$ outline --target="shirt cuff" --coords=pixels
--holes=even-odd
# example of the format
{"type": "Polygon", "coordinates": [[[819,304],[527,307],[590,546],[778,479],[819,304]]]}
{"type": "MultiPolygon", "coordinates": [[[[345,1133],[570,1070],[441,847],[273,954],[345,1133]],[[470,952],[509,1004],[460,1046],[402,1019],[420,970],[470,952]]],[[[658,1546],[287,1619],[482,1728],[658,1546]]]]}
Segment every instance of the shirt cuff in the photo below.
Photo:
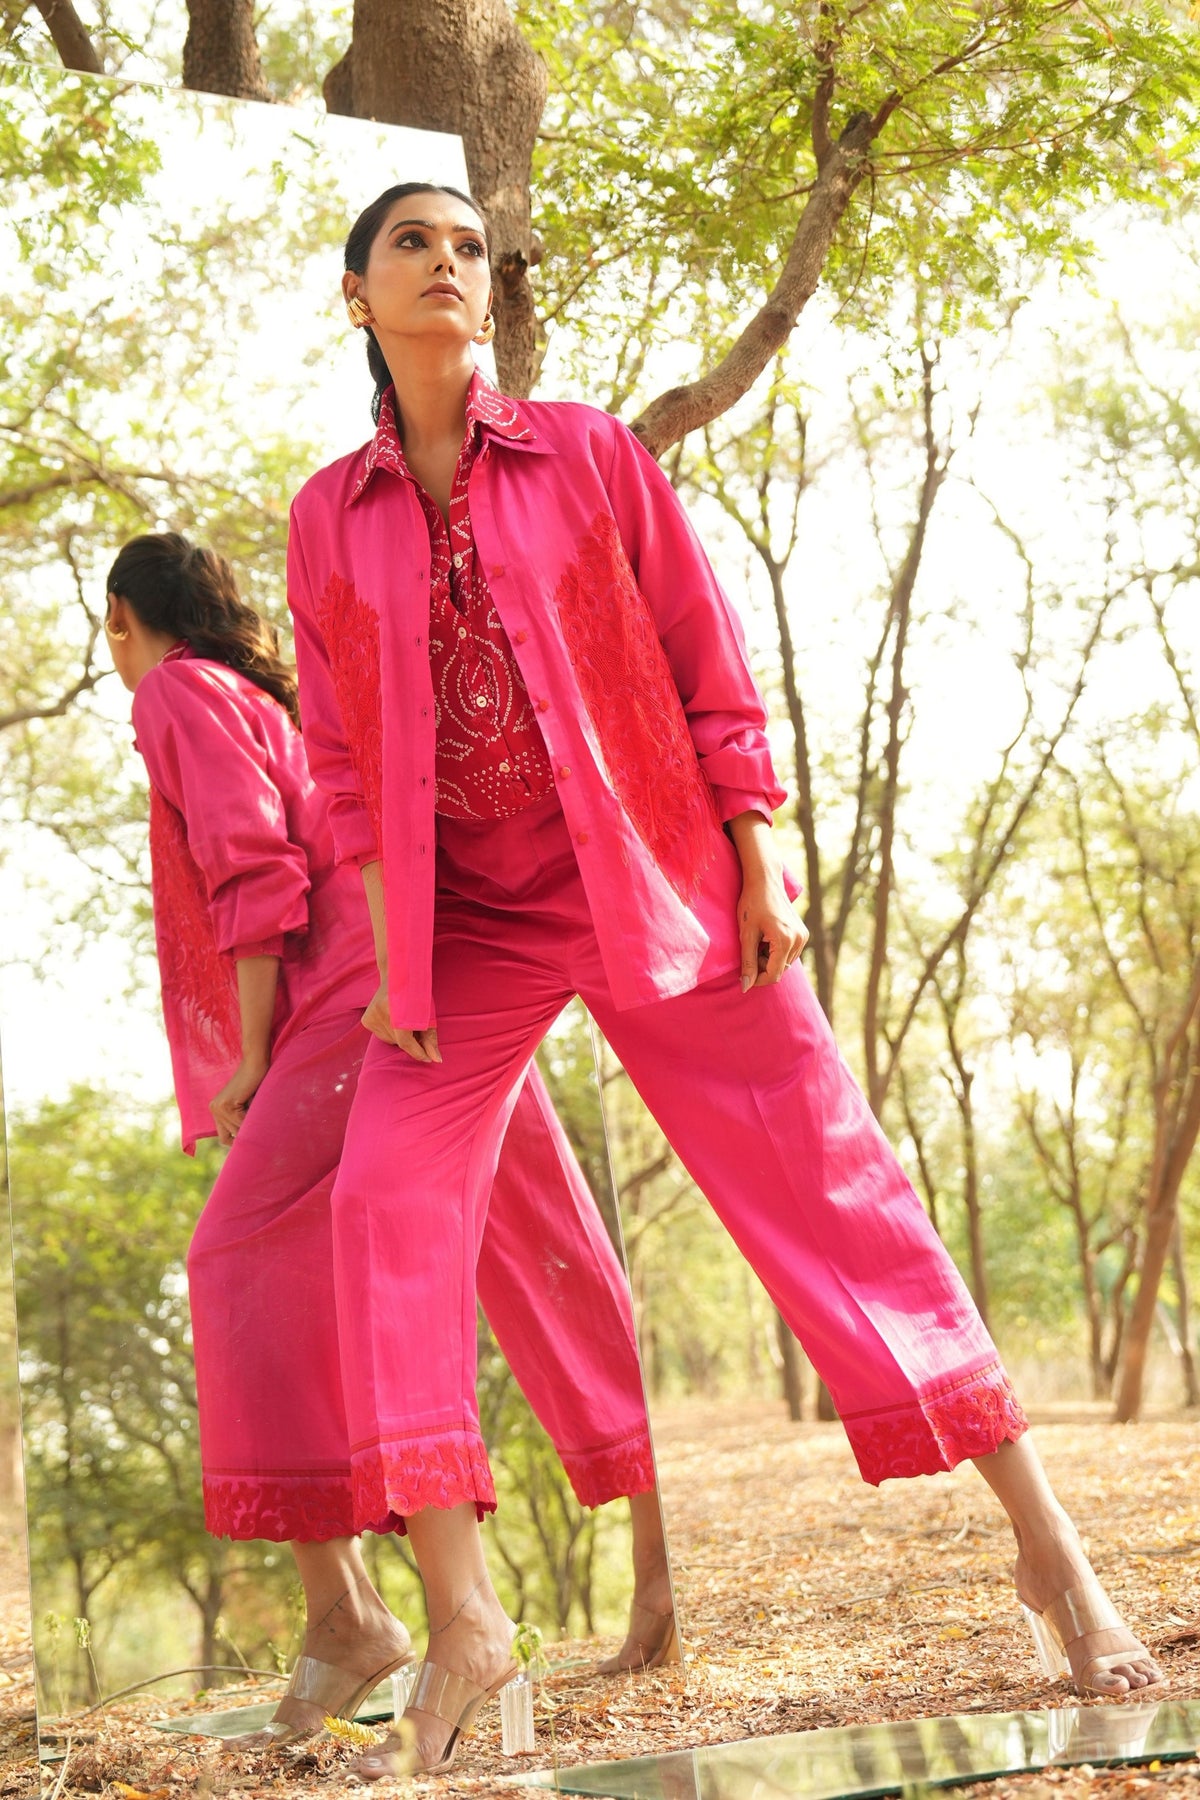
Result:
{"type": "Polygon", "coordinates": [[[756,812],[770,824],[774,823],[774,815],[768,801],[761,792],[746,792],[722,787],[713,793],[720,822],[724,825],[734,818],[746,812],[756,812]]]}
{"type": "Polygon", "coordinates": [[[282,958],[284,953],[284,936],[279,934],[271,937],[234,946],[230,953],[235,960],[261,956],[271,956],[282,958]]]}

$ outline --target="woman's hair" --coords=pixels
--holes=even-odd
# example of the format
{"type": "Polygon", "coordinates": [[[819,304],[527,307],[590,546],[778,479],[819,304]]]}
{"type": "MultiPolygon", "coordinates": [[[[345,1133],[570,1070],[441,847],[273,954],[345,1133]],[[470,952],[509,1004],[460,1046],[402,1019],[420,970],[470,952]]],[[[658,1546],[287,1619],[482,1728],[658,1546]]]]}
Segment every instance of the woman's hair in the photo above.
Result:
{"type": "MultiPolygon", "coordinates": [[[[475,212],[482,222],[484,239],[490,258],[491,250],[490,226],[486,213],[470,193],[455,187],[440,183],[417,181],[393,185],[380,194],[357,218],[347,238],[344,251],[344,268],[364,278],[373,245],[393,205],[400,200],[417,193],[440,193],[461,200],[475,212]]],[[[375,385],[371,415],[378,422],[381,398],[393,380],[385,360],[369,325],[365,330],[368,366],[375,385]]]]}
{"type": "Polygon", "coordinates": [[[122,547],[107,576],[107,592],[124,599],[144,626],[186,640],[196,653],[235,669],[278,701],[299,726],[298,694],[295,673],[280,660],[277,631],[240,597],[231,565],[224,558],[174,532],[134,537],[122,547]]]}

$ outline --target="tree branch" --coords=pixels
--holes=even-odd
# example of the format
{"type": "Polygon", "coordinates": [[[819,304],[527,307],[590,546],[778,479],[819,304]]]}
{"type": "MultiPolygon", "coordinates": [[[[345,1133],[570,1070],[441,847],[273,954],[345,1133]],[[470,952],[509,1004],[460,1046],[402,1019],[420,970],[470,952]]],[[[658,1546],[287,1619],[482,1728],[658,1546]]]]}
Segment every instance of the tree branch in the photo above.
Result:
{"type": "Polygon", "coordinates": [[[70,0],[35,0],[35,4],[47,27],[56,48],[66,68],[97,75],[104,74],[103,64],[93,45],[89,35],[70,0]]]}
{"type": "Polygon", "coordinates": [[[746,393],[786,342],[800,314],[816,288],[837,228],[866,169],[866,158],[877,128],[869,113],[855,113],[829,152],[799,220],[781,275],[766,300],[719,363],[695,382],[668,390],[656,397],[631,426],[648,450],[657,457],[688,432],[716,419],[746,393]]]}

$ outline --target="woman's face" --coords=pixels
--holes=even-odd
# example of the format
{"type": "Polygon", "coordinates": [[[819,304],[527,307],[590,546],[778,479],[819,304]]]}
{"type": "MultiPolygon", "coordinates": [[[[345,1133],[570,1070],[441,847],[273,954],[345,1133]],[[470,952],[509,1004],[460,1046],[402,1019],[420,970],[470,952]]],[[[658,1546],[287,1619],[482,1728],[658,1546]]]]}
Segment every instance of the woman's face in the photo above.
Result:
{"type": "Polygon", "coordinates": [[[348,272],[342,286],[347,301],[357,295],[367,303],[378,337],[403,336],[435,337],[465,344],[479,331],[491,301],[491,277],[482,222],[470,206],[450,195],[432,191],[415,193],[396,202],[374,240],[364,278],[348,272]]]}

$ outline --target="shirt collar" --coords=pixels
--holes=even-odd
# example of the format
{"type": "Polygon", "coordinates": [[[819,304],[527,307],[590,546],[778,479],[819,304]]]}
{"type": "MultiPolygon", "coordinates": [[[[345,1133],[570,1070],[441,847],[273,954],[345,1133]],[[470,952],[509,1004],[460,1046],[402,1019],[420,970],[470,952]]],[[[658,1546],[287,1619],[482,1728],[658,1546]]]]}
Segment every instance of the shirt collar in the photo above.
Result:
{"type": "MultiPolygon", "coordinates": [[[[522,413],[518,401],[500,393],[477,367],[472,377],[466,400],[466,434],[485,433],[509,443],[534,447],[538,442],[536,433],[522,413]]],[[[362,469],[347,502],[352,505],[363,492],[377,469],[383,467],[407,480],[414,480],[405,460],[396,422],[394,387],[388,386],[381,399],[378,424],[373,438],[366,448],[362,469]]]]}

